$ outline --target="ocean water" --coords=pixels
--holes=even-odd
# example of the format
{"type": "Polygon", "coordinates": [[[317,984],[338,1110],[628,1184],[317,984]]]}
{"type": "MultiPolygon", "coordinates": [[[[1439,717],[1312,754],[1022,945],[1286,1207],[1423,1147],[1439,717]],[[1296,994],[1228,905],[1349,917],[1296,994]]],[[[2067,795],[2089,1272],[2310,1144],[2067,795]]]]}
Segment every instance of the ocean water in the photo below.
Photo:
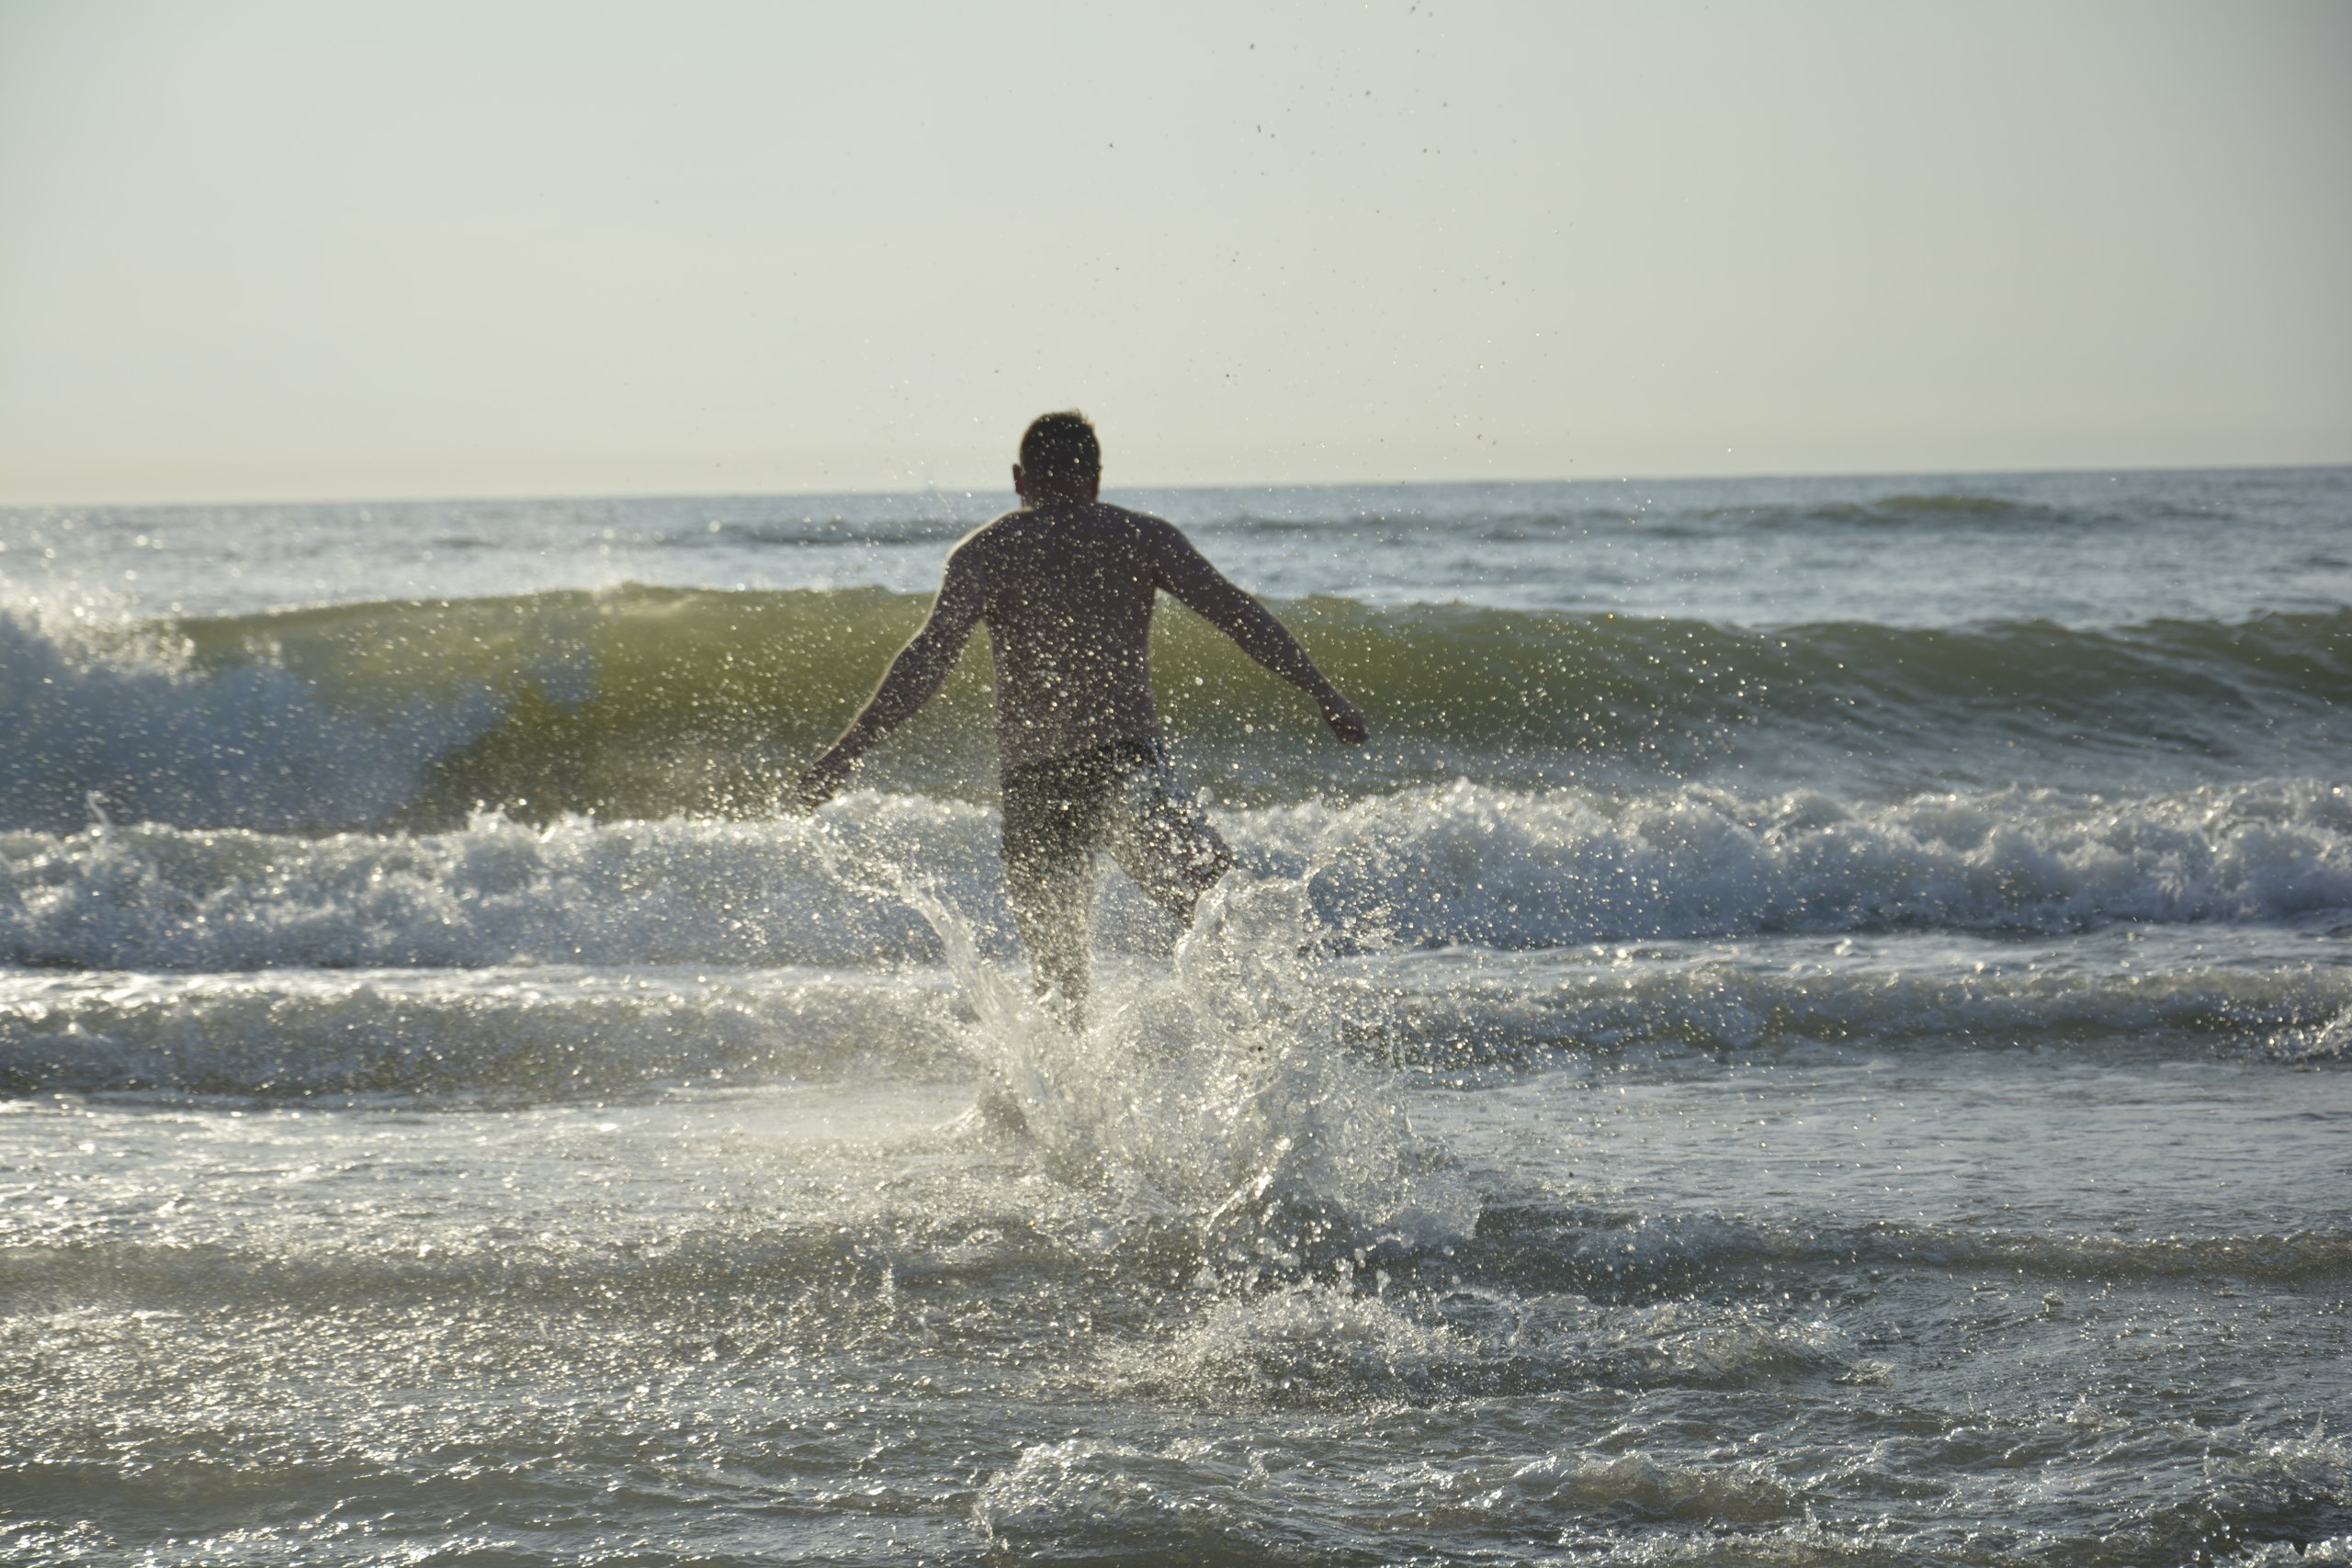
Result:
{"type": "Polygon", "coordinates": [[[972,494],[0,512],[0,1561],[28,1563],[2281,1563],[2352,1559],[2352,469],[1137,492],[1288,619],[1376,727],[1362,753],[1330,745],[1303,701],[1168,606],[1156,666],[1177,761],[1243,861],[1187,933],[1105,882],[1101,1021],[1071,1038],[1033,1014],[1000,892],[981,655],[817,818],[778,804],[922,615],[945,545],[1006,500],[972,494]]]}

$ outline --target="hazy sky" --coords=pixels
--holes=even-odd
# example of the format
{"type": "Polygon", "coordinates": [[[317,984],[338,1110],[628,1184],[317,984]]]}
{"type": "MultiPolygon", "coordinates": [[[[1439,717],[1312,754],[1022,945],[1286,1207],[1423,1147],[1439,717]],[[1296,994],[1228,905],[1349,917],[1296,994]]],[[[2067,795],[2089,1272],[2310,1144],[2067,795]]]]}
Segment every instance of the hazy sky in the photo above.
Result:
{"type": "Polygon", "coordinates": [[[1464,5],[964,5],[0,3],[0,502],[1000,487],[1020,427],[1036,411],[1076,403],[1099,422],[1114,484],[2352,461],[2352,6],[2256,4],[1464,5]]]}

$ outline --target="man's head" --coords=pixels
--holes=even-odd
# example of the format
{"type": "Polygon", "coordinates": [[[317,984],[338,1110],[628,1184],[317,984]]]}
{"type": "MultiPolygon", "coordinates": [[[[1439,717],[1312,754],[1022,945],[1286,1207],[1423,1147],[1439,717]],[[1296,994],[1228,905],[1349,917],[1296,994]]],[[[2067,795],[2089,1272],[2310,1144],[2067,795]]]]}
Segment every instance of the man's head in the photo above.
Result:
{"type": "Polygon", "coordinates": [[[1091,501],[1098,495],[1101,479],[1101,451],[1094,429],[1083,414],[1074,410],[1043,414],[1031,423],[1023,436],[1013,474],[1014,489],[1023,498],[1033,502],[1048,497],[1068,497],[1091,501]]]}

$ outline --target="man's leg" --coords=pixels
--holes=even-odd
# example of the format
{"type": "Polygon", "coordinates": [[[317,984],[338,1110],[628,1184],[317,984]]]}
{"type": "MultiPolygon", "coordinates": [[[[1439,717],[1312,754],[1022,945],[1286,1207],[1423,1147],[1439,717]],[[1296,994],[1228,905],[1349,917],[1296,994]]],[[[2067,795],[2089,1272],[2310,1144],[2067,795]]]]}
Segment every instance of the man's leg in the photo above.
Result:
{"type": "Polygon", "coordinates": [[[1188,927],[1198,900],[1235,863],[1232,852],[1200,812],[1181,801],[1163,753],[1155,742],[1121,777],[1107,842],[1115,863],[1153,902],[1188,927]]]}
{"type": "Polygon", "coordinates": [[[1080,862],[1040,875],[1034,867],[1018,871],[1007,862],[1008,896],[1017,930],[1027,951],[1040,996],[1057,992],[1074,1021],[1082,1018],[1090,975],[1089,942],[1093,886],[1091,855],[1084,855],[1080,862]]]}
{"type": "Polygon", "coordinates": [[[1101,838],[1103,798],[1108,779],[1099,757],[1084,754],[1007,771],[1003,796],[1003,854],[1008,899],[1041,995],[1057,992],[1072,1023],[1081,1021],[1090,976],[1090,938],[1096,846],[1101,838]]]}

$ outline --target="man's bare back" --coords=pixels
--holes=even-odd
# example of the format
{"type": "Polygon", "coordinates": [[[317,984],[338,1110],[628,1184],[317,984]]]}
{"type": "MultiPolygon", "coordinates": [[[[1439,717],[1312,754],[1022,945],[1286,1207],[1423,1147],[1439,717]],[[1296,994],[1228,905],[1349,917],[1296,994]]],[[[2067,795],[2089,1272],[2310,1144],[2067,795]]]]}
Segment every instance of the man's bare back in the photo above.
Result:
{"type": "Polygon", "coordinates": [[[1157,594],[1163,590],[1222,630],[1258,662],[1310,694],[1338,739],[1358,745],[1367,737],[1363,715],[1324,677],[1280,622],[1216,570],[1171,524],[1099,501],[1100,461],[1091,429],[1077,415],[1046,415],[1031,427],[1012,478],[1025,504],[971,533],[950,551],[941,590],[922,627],[892,661],[876,691],[840,739],[803,774],[799,798],[810,809],[831,797],[865,750],[926,703],[953,667],[976,625],[988,626],[993,667],[995,730],[1005,784],[1008,892],[1041,983],[1076,1008],[1085,990],[1084,932],[1094,850],[1106,847],[1144,889],[1182,919],[1231,861],[1220,840],[1170,802],[1148,670],[1149,628],[1157,594]]]}

